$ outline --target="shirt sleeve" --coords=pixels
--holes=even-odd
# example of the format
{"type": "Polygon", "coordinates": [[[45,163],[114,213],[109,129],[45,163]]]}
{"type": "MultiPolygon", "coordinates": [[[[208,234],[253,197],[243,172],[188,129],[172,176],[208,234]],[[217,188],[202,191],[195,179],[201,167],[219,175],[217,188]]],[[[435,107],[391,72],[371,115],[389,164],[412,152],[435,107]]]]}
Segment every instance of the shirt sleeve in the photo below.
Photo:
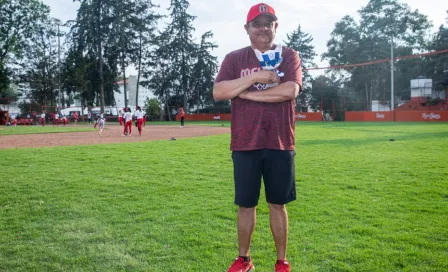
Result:
{"type": "Polygon", "coordinates": [[[215,80],[215,84],[216,83],[223,81],[232,80],[236,79],[235,63],[231,54],[227,54],[222,63],[217,76],[215,80]]]}
{"type": "Polygon", "coordinates": [[[285,68],[281,70],[283,71],[285,75],[282,81],[284,82],[291,81],[296,83],[299,84],[301,89],[302,89],[302,65],[301,60],[298,53],[294,50],[290,49],[286,52],[288,52],[287,56],[283,56],[285,57],[285,68]]]}

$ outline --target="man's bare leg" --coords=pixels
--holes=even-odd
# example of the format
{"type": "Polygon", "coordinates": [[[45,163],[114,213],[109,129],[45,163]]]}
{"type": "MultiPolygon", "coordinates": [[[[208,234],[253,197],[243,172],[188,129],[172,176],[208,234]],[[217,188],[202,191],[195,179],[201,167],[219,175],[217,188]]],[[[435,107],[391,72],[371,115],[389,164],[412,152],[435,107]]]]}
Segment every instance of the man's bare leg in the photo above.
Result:
{"type": "Polygon", "coordinates": [[[270,225],[274,240],[277,251],[277,260],[286,260],[286,253],[288,234],[288,216],[285,204],[283,205],[269,204],[270,216],[270,225]]]}
{"type": "Polygon", "coordinates": [[[238,218],[237,227],[238,231],[239,249],[239,256],[250,256],[250,248],[252,235],[254,231],[256,222],[256,207],[249,208],[239,207],[238,214],[238,218]]]}

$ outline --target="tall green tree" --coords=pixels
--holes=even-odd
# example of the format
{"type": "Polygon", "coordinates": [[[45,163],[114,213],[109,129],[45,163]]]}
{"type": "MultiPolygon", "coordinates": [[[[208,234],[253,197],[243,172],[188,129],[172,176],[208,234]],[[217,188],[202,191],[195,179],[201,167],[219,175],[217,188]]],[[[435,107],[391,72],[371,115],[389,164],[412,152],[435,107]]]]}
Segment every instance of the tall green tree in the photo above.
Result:
{"type": "MultiPolygon", "coordinates": [[[[427,64],[426,69],[426,76],[433,79],[434,87],[437,89],[444,89],[448,88],[447,75],[448,77],[448,55],[446,52],[445,54],[435,55],[430,57],[427,64]]],[[[435,34],[429,46],[430,50],[436,51],[448,49],[448,26],[440,25],[438,30],[435,34]]],[[[448,16],[446,22],[448,25],[448,16]]]]}
{"type": "Polygon", "coordinates": [[[158,120],[160,117],[161,113],[160,106],[159,102],[157,98],[150,98],[152,99],[147,98],[147,99],[145,102],[145,107],[147,116],[149,119],[150,120],[158,120]]]}
{"type": "MultiPolygon", "coordinates": [[[[132,16],[131,25],[136,34],[130,56],[130,62],[137,68],[136,103],[138,106],[138,99],[140,80],[142,73],[142,65],[148,60],[151,53],[155,48],[156,45],[154,41],[156,38],[156,32],[157,24],[162,17],[160,14],[155,13],[153,9],[158,6],[153,4],[151,1],[143,0],[136,0],[135,6],[136,13],[132,16]]],[[[152,65],[152,63],[147,63],[148,65],[152,65]]]]}
{"type": "Polygon", "coordinates": [[[24,52],[24,60],[20,62],[21,69],[20,76],[21,83],[26,85],[30,92],[31,99],[41,105],[52,106],[56,106],[57,103],[58,89],[58,27],[59,21],[54,19],[49,19],[39,24],[29,41],[29,45],[28,50],[24,52]]]}
{"type": "MultiPolygon", "coordinates": [[[[127,86],[126,68],[130,65],[131,59],[137,52],[137,31],[135,25],[138,23],[139,15],[145,12],[145,10],[137,10],[143,6],[141,6],[134,0],[118,0],[113,7],[113,11],[114,17],[112,18],[113,24],[112,30],[113,34],[109,36],[108,44],[116,44],[112,50],[118,50],[119,58],[119,65],[121,68],[121,73],[123,82],[125,107],[128,107],[127,86]]],[[[136,96],[136,105],[138,105],[138,93],[136,96]]]]}
{"type": "Polygon", "coordinates": [[[91,62],[91,61],[88,57],[84,56],[83,52],[77,50],[75,46],[71,45],[70,49],[67,53],[64,62],[63,60],[61,71],[62,69],[61,81],[63,82],[62,89],[66,92],[68,96],[76,96],[80,98],[83,111],[84,106],[93,106],[93,101],[94,95],[91,95],[89,100],[88,88],[87,88],[89,80],[87,76],[87,70],[91,65],[95,66],[95,61],[91,62]]]}
{"type": "MultiPolygon", "coordinates": [[[[89,60],[89,64],[86,71],[87,89],[81,96],[85,100],[88,105],[99,105],[104,113],[104,105],[114,105],[114,91],[118,91],[118,87],[115,83],[117,78],[121,51],[120,42],[120,25],[121,19],[119,11],[122,6],[120,1],[108,0],[75,0],[81,3],[80,7],[78,11],[77,18],[74,22],[70,22],[71,26],[71,38],[73,50],[81,53],[83,57],[89,60]]],[[[128,3],[128,0],[122,1],[128,3]]]]}
{"type": "MultiPolygon", "coordinates": [[[[315,66],[314,58],[317,56],[313,44],[312,46],[313,38],[310,34],[303,31],[299,24],[298,28],[291,33],[287,34],[287,40],[284,42],[286,46],[291,48],[298,52],[302,62],[302,68],[309,68],[315,66]]],[[[303,70],[303,82],[302,91],[300,95],[296,98],[296,102],[297,108],[302,111],[306,111],[310,105],[310,101],[312,100],[312,90],[311,86],[312,78],[310,74],[307,70],[303,70]]]]}
{"type": "MultiPolygon", "coordinates": [[[[392,44],[396,56],[402,56],[411,54],[416,51],[424,50],[426,45],[425,38],[430,29],[431,25],[426,16],[422,14],[417,10],[412,11],[408,5],[395,0],[370,0],[367,5],[359,10],[360,19],[359,23],[352,16],[346,16],[336,24],[330,39],[327,44],[328,50],[323,54],[323,58],[328,60],[331,65],[351,64],[389,58],[392,44]]],[[[372,100],[382,100],[386,88],[388,92],[387,97],[390,97],[390,84],[389,67],[385,65],[372,65],[361,67],[343,69],[334,73],[341,78],[345,78],[345,88],[352,88],[358,99],[365,101],[369,110],[372,100]]],[[[409,82],[418,72],[418,68],[410,69],[410,67],[418,67],[414,61],[398,62],[395,68],[396,73],[394,80],[397,95],[403,95],[409,91],[409,82]]]]}
{"type": "MultiPolygon", "coordinates": [[[[148,48],[147,43],[152,37],[159,16],[152,11],[155,6],[151,1],[143,0],[79,0],[81,4],[76,22],[72,28],[78,49],[90,56],[94,53],[97,60],[99,96],[100,105],[108,104],[108,97],[112,97],[112,90],[117,87],[112,82],[117,79],[115,72],[118,76],[118,66],[120,68],[123,81],[126,81],[126,68],[132,64],[136,64],[140,67],[148,48]]],[[[127,84],[124,84],[125,107],[129,101],[126,90],[127,84]]],[[[138,99],[138,89],[137,91],[136,99],[138,99]]]]}
{"type": "MultiPolygon", "coordinates": [[[[118,32],[116,36],[118,37],[117,46],[114,46],[115,49],[118,49],[122,76],[123,83],[124,95],[125,108],[129,107],[128,106],[127,87],[126,69],[127,65],[127,55],[129,48],[129,40],[133,41],[133,36],[129,37],[130,33],[126,33],[130,30],[128,20],[129,10],[131,7],[131,1],[122,0],[118,0],[114,9],[116,25],[115,28],[118,32]]],[[[112,34],[111,38],[114,36],[112,34]]]]}
{"type": "Polygon", "coordinates": [[[188,104],[191,105],[196,105],[197,114],[200,106],[205,107],[204,103],[212,104],[213,102],[212,95],[215,75],[216,75],[218,69],[217,62],[217,57],[213,56],[210,51],[218,47],[213,42],[207,41],[214,36],[210,30],[202,35],[200,44],[196,53],[196,62],[194,65],[192,70],[191,85],[188,104]]]}
{"type": "Polygon", "coordinates": [[[182,99],[176,90],[179,90],[179,78],[177,74],[172,71],[171,66],[173,61],[170,57],[172,51],[169,45],[171,40],[169,33],[165,31],[156,38],[157,48],[149,55],[148,62],[153,64],[151,65],[146,65],[143,71],[143,76],[146,80],[142,81],[142,85],[152,89],[154,94],[158,96],[163,105],[164,113],[169,121],[171,121],[171,114],[172,108],[179,107],[182,103],[182,99]]]}
{"type": "Polygon", "coordinates": [[[30,38],[43,21],[47,20],[49,17],[49,7],[38,0],[0,0],[0,93],[8,88],[11,80],[12,72],[11,68],[8,68],[8,64],[22,58],[24,53],[29,47],[29,42],[30,38]]]}
{"type": "Polygon", "coordinates": [[[17,101],[19,97],[21,94],[18,89],[18,88],[15,84],[11,84],[6,88],[5,88],[3,92],[0,92],[0,99],[7,99],[11,101],[17,101]]]}
{"type": "Polygon", "coordinates": [[[11,82],[12,71],[5,66],[4,67],[0,67],[0,95],[2,98],[6,98],[10,94],[9,89],[11,82]]]}
{"type": "Polygon", "coordinates": [[[315,111],[321,111],[325,114],[335,118],[334,120],[340,121],[344,119],[344,98],[341,92],[343,92],[342,87],[341,81],[333,74],[329,74],[327,75],[321,75],[313,79],[311,85],[312,83],[313,96],[310,102],[310,107],[315,111]]]}
{"type": "Polygon", "coordinates": [[[214,36],[211,31],[204,33],[199,44],[193,40],[193,23],[195,16],[190,15],[187,11],[189,6],[189,2],[185,0],[171,0],[171,4],[168,10],[170,11],[170,21],[164,29],[154,40],[156,44],[156,49],[148,55],[147,64],[143,70],[143,76],[146,80],[142,83],[151,88],[156,96],[158,96],[163,105],[165,113],[171,118],[169,113],[181,106],[187,111],[195,107],[200,107],[196,104],[210,103],[211,99],[211,88],[214,75],[217,70],[217,63],[216,58],[210,53],[217,46],[209,40],[214,36]]]}
{"type": "Polygon", "coordinates": [[[197,45],[194,43],[192,38],[194,29],[193,22],[196,17],[189,14],[187,10],[190,4],[188,0],[171,0],[169,9],[171,12],[170,16],[171,20],[164,31],[170,36],[169,42],[167,46],[170,53],[171,64],[169,72],[170,76],[174,79],[174,89],[175,95],[183,97],[183,105],[184,109],[188,109],[188,91],[191,81],[191,72],[194,61],[193,56],[197,49],[197,45]]]}
{"type": "MultiPolygon", "coordinates": [[[[109,39],[115,41],[115,37],[111,37],[113,30],[113,24],[116,19],[114,12],[116,1],[110,0],[73,0],[75,1],[79,1],[81,5],[78,11],[76,22],[72,26],[72,30],[74,33],[74,37],[83,52],[94,53],[96,57],[99,80],[98,85],[99,103],[101,108],[101,112],[104,112],[105,100],[104,56],[109,49],[109,54],[114,60],[108,59],[109,63],[114,62],[110,68],[115,69],[117,59],[114,52],[112,54],[110,48],[117,45],[113,43],[108,43],[109,39]]],[[[114,89],[108,89],[109,94],[114,89]]]]}

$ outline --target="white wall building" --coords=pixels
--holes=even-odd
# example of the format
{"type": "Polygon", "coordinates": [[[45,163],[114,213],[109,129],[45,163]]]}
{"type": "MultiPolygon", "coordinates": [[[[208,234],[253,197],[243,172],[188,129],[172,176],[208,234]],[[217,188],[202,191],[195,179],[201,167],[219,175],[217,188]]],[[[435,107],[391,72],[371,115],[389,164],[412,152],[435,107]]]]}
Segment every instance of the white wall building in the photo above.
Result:
{"type": "Polygon", "coordinates": [[[431,97],[432,93],[432,86],[433,84],[432,79],[428,79],[423,77],[419,77],[416,79],[411,80],[411,101],[418,101],[427,97],[431,97]]]}
{"type": "MultiPolygon", "coordinates": [[[[144,107],[147,98],[156,98],[152,92],[152,91],[140,85],[139,87],[138,100],[138,104],[136,105],[137,78],[137,76],[129,76],[127,79],[127,86],[126,86],[128,105],[131,109],[135,109],[136,106],[144,107]]],[[[119,87],[120,93],[114,91],[114,98],[116,103],[116,107],[120,109],[125,107],[124,94],[124,84],[123,80],[116,83],[120,86],[119,87]]]]}
{"type": "MultiPolygon", "coordinates": [[[[433,80],[422,76],[411,80],[410,85],[411,101],[416,102],[424,102],[428,97],[433,98],[438,98],[442,100],[446,99],[445,95],[445,91],[441,91],[433,90],[433,80]]],[[[390,111],[390,101],[385,101],[381,102],[373,99],[372,104],[372,112],[381,111],[390,111]]],[[[406,101],[401,101],[396,98],[398,103],[398,107],[406,103],[406,101]]]]}
{"type": "Polygon", "coordinates": [[[372,100],[372,112],[386,111],[390,111],[390,102],[388,101],[384,101],[372,100]]]}
{"type": "Polygon", "coordinates": [[[442,100],[446,99],[445,95],[445,91],[440,91],[434,90],[432,89],[433,85],[433,83],[432,79],[428,79],[423,77],[419,77],[416,79],[411,80],[411,101],[424,101],[427,97],[434,98],[438,98],[442,100]]]}

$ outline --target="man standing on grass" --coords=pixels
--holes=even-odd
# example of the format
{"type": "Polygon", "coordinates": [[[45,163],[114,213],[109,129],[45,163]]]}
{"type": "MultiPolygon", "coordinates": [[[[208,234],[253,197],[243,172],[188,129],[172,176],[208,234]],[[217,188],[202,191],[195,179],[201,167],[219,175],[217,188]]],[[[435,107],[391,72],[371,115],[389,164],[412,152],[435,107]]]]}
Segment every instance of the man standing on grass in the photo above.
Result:
{"type": "Polygon", "coordinates": [[[286,259],[288,227],[288,217],[285,204],[296,199],[294,158],[295,154],[295,99],[302,87],[302,77],[301,62],[297,52],[289,48],[273,44],[278,24],[274,9],[267,4],[261,3],[249,8],[245,28],[252,45],[226,54],[215,82],[213,93],[215,101],[231,99],[231,147],[234,170],[235,204],[239,206],[237,224],[239,247],[239,255],[228,270],[230,272],[239,272],[254,271],[254,266],[250,257],[250,246],[256,220],[256,208],[259,199],[262,176],[264,181],[266,196],[270,213],[270,224],[277,252],[275,272],[290,272],[290,265],[286,259]]]}
{"type": "Polygon", "coordinates": [[[184,126],[185,113],[183,108],[182,107],[179,109],[180,119],[181,122],[180,123],[180,128],[183,128],[184,126]]]}

